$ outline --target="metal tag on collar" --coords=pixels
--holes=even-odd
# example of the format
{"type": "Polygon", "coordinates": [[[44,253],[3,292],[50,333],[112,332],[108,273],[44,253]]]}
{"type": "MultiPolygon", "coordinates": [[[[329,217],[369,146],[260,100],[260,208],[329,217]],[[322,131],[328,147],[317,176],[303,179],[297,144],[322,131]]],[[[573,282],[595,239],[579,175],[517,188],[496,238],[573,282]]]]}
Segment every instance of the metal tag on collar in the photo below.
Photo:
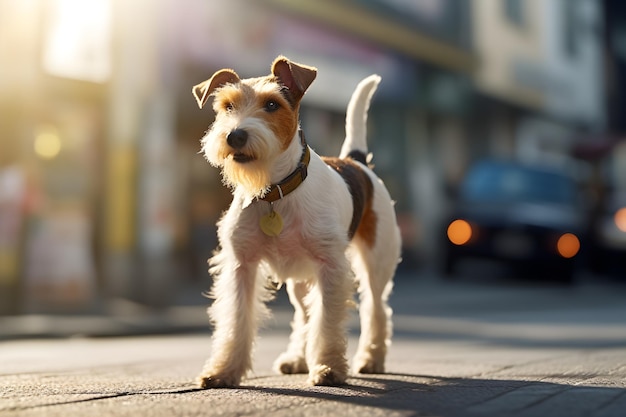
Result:
{"type": "MultiPolygon", "coordinates": [[[[279,236],[283,229],[283,222],[282,218],[279,213],[275,211],[273,206],[274,202],[270,202],[270,212],[260,218],[259,223],[261,229],[264,234],[271,237],[275,237],[279,236]]],[[[280,195],[282,199],[282,190],[279,188],[280,195]]]]}

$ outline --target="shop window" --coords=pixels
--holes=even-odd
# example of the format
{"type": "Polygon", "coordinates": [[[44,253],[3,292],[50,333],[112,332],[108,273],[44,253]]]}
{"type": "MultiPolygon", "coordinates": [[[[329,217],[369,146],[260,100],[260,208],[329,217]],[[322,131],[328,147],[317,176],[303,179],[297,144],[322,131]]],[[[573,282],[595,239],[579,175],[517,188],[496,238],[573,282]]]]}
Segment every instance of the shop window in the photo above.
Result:
{"type": "Polygon", "coordinates": [[[578,1],[561,1],[563,16],[563,40],[564,44],[563,46],[566,53],[571,57],[577,56],[578,51],[578,34],[580,33],[582,26],[579,21],[577,14],[577,9],[578,1]]]}
{"type": "Polygon", "coordinates": [[[518,26],[525,26],[524,4],[524,0],[504,0],[504,10],[506,18],[512,23],[518,26]]]}

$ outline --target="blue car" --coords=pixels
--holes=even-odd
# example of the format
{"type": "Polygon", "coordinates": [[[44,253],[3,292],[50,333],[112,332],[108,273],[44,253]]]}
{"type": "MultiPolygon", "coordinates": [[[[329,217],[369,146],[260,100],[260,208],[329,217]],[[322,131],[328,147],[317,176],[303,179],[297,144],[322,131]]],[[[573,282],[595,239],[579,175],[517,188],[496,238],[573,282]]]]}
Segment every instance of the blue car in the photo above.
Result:
{"type": "Polygon", "coordinates": [[[471,168],[462,182],[452,215],[445,224],[443,260],[445,273],[452,276],[460,258],[488,258],[536,272],[533,276],[541,276],[555,281],[570,282],[573,278],[577,262],[581,252],[585,219],[578,188],[573,178],[558,170],[513,162],[497,161],[482,161],[471,168]]]}

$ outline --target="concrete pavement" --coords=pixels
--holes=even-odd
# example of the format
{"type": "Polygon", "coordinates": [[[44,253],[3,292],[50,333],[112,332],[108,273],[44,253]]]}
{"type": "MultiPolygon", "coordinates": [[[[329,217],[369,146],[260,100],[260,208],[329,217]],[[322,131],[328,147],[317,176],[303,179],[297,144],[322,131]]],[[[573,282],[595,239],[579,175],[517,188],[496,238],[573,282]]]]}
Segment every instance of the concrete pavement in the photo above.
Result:
{"type": "MultiPolygon", "coordinates": [[[[300,416],[342,415],[347,416],[563,416],[626,417],[626,289],[622,286],[588,283],[572,288],[513,284],[497,285],[430,282],[398,281],[394,298],[396,336],[388,356],[387,375],[352,376],[345,387],[307,387],[304,376],[278,376],[271,371],[271,363],[287,344],[289,314],[279,301],[274,319],[262,333],[255,352],[254,371],[238,390],[198,390],[193,382],[210,350],[208,329],[201,333],[103,338],[77,336],[73,338],[10,340],[0,343],[0,415],[99,416],[245,415],[300,416]]],[[[356,323],[353,318],[349,349],[352,353],[356,346],[356,323]]]]}
{"type": "Polygon", "coordinates": [[[626,409],[626,348],[532,348],[462,341],[416,341],[409,338],[398,338],[391,349],[387,375],[354,376],[345,387],[307,387],[304,376],[276,376],[271,371],[269,366],[286,341],[286,335],[272,332],[261,339],[255,357],[255,373],[245,380],[241,389],[199,391],[191,381],[200,369],[208,351],[207,337],[195,335],[100,339],[83,339],[5,342],[0,348],[2,363],[0,379],[0,414],[4,416],[48,416],[95,415],[99,416],[252,415],[318,416],[322,415],[389,416],[428,415],[453,416],[624,416],[626,409]]]}

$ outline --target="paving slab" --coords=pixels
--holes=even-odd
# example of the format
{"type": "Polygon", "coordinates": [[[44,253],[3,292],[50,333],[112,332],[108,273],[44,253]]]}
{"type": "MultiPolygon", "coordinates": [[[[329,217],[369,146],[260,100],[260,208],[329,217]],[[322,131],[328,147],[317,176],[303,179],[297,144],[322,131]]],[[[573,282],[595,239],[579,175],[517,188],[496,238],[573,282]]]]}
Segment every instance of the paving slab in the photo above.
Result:
{"type": "MultiPolygon", "coordinates": [[[[287,332],[270,330],[263,333],[255,354],[255,371],[236,389],[199,390],[193,380],[210,350],[208,335],[185,335],[37,340],[19,340],[0,344],[0,416],[134,416],[138,415],[279,416],[423,416],[582,416],[623,417],[626,397],[626,346],[602,349],[570,348],[518,348],[504,345],[440,340],[418,340],[403,337],[396,339],[389,353],[388,373],[379,375],[353,375],[344,387],[309,387],[305,375],[284,376],[272,373],[271,363],[286,345],[287,332]]],[[[357,339],[350,337],[350,354],[354,351],[357,339]]]]}
{"type": "MultiPolygon", "coordinates": [[[[111,315],[70,317],[44,315],[0,318],[0,417],[9,416],[305,416],[416,416],[471,417],[477,416],[578,417],[626,417],[626,289],[622,286],[588,284],[572,287],[548,287],[541,285],[493,285],[399,280],[392,298],[395,337],[388,355],[386,375],[352,375],[343,387],[309,387],[305,375],[278,376],[271,370],[274,359],[285,349],[288,339],[290,312],[285,304],[275,303],[274,315],[260,335],[254,355],[254,370],[237,389],[200,390],[193,381],[210,353],[210,334],[204,306],[180,306],[157,312],[133,308],[125,310],[115,309],[111,315]]],[[[349,355],[355,353],[359,324],[354,313],[349,322],[349,355]]]]}

